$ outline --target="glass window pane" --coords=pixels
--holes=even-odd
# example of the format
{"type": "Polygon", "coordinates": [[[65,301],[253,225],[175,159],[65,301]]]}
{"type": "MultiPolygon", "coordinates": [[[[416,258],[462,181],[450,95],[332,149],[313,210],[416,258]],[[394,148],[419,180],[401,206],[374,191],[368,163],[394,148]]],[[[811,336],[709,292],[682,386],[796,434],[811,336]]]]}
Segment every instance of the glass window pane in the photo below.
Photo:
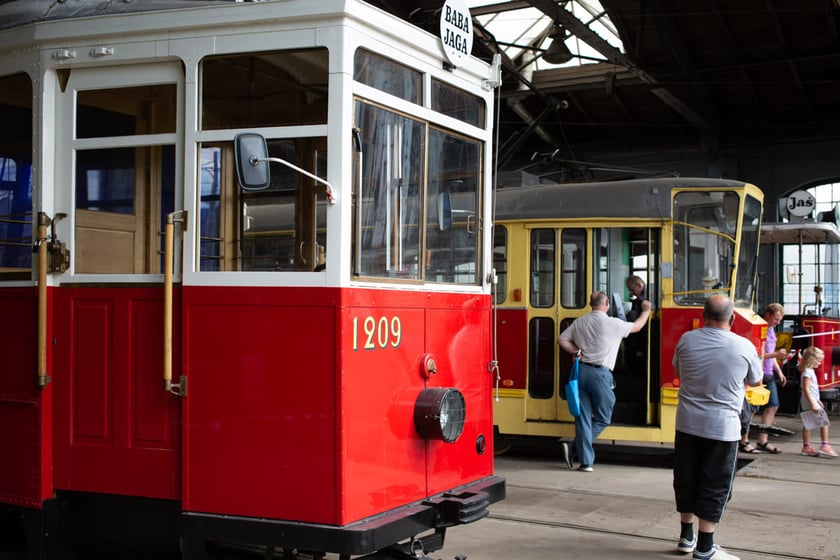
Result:
{"type": "Polygon", "coordinates": [[[125,214],[133,214],[135,198],[135,148],[117,148],[111,149],[79,151],[77,155],[76,172],[76,209],[104,211],[125,214]]]}
{"type": "Polygon", "coordinates": [[[756,295],[755,291],[757,279],[757,273],[759,242],[759,227],[761,216],[762,206],[760,201],[752,197],[747,197],[745,201],[741,242],[739,254],[739,262],[736,282],[735,299],[735,304],[740,307],[746,307],[751,308],[756,295]]]}
{"type": "Polygon", "coordinates": [[[480,207],[480,143],[432,128],[429,132],[428,167],[428,191],[425,275],[429,281],[469,284],[478,284],[479,224],[477,211],[480,207]],[[439,207],[443,202],[441,197],[447,197],[451,220],[442,225],[439,207]]]}
{"type": "Polygon", "coordinates": [[[140,134],[175,133],[177,112],[176,95],[177,89],[175,84],[161,84],[159,85],[79,91],[77,98],[76,133],[78,138],[125,136],[140,134]]]}
{"type": "Polygon", "coordinates": [[[377,54],[363,49],[356,50],[354,65],[354,79],[362,83],[411,102],[418,104],[422,102],[421,76],[420,72],[377,54]]]}
{"type": "Polygon", "coordinates": [[[485,114],[483,101],[477,97],[436,79],[432,79],[431,90],[431,108],[434,110],[478,127],[485,127],[485,114]]]}
{"type": "Polygon", "coordinates": [[[554,303],[555,270],[556,254],[556,244],[555,233],[553,229],[536,229],[531,232],[530,267],[531,284],[530,289],[530,304],[535,307],[551,307],[554,303]]]}
{"type": "Polygon", "coordinates": [[[73,255],[76,273],[133,274],[148,273],[158,274],[163,272],[163,231],[166,215],[174,210],[175,190],[175,149],[173,145],[130,148],[100,149],[78,151],[76,157],[76,249],[73,255]]]}
{"type": "Polygon", "coordinates": [[[363,158],[361,193],[356,211],[356,228],[361,237],[357,242],[359,256],[357,272],[363,276],[415,279],[421,278],[421,262],[425,262],[425,255],[420,255],[421,234],[418,227],[422,222],[424,186],[424,158],[426,142],[426,126],[418,121],[359,101],[356,111],[356,123],[359,128],[363,158]]]}
{"type": "Polygon", "coordinates": [[[328,50],[322,48],[213,56],[203,59],[201,65],[201,100],[202,130],[314,124],[325,124],[327,120],[328,78],[328,50]]]}
{"type": "Polygon", "coordinates": [[[0,78],[0,121],[3,125],[0,129],[0,280],[29,279],[32,263],[32,83],[24,73],[0,78]]]}
{"type": "Polygon", "coordinates": [[[497,280],[497,284],[494,290],[494,303],[499,304],[506,301],[507,291],[507,255],[508,251],[507,242],[507,229],[503,226],[495,226],[493,238],[493,265],[496,271],[497,280]]]}
{"type": "Polygon", "coordinates": [[[561,303],[562,307],[579,309],[585,307],[588,297],[585,281],[585,272],[587,267],[586,252],[586,231],[582,229],[565,229],[562,233],[561,240],[562,252],[561,303]]]}
{"type": "Polygon", "coordinates": [[[222,229],[222,160],[223,152],[221,147],[202,147],[200,151],[200,246],[199,269],[203,271],[222,271],[222,242],[223,238],[222,229]]]}
{"type": "Polygon", "coordinates": [[[529,324],[529,349],[528,388],[529,396],[533,398],[551,398],[554,393],[554,367],[556,342],[554,324],[553,319],[544,317],[534,317],[529,324]]]}
{"type": "Polygon", "coordinates": [[[730,192],[681,192],[674,197],[674,298],[676,303],[684,305],[703,305],[707,296],[720,289],[727,290],[734,279],[731,274],[735,250],[735,235],[738,222],[740,201],[737,194],[730,192]]]}
{"type": "MultiPolygon", "coordinates": [[[[229,142],[214,146],[203,146],[201,158],[201,255],[199,264],[201,271],[322,271],[326,257],[326,198],[323,186],[291,168],[277,164],[271,165],[271,184],[263,191],[241,191],[234,178],[232,151],[234,143],[229,142]]],[[[270,157],[281,158],[296,166],[322,177],[326,176],[326,138],[300,138],[267,140],[270,157]]]]}

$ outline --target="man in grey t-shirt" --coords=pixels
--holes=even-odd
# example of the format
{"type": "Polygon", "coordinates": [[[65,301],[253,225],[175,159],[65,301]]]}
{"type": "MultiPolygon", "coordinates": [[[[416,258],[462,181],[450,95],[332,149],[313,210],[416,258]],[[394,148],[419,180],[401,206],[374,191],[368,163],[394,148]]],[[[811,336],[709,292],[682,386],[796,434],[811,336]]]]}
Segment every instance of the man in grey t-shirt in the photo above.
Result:
{"type": "Polygon", "coordinates": [[[722,516],[731,494],[737,458],[737,445],[740,439],[740,413],[745,394],[745,384],[756,385],[762,381],[762,366],[757,349],[749,340],[730,331],[734,316],[734,306],[728,296],[714,295],[707,299],[703,313],[704,327],[683,334],[676,347],[673,359],[675,377],[680,379],[679,400],[676,419],[674,478],[675,498],[681,521],[681,534],[677,549],[683,552],[694,552],[694,559],[739,560],[714,544],[714,531],[722,516]],[[698,519],[698,535],[695,540],[693,525],[695,515],[698,519]]]}

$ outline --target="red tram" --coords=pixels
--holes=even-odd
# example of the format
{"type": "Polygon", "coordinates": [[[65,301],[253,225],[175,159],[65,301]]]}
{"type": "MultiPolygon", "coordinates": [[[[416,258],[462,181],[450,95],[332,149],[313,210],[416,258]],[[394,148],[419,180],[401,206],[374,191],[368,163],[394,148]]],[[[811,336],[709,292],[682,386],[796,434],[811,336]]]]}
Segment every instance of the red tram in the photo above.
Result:
{"type": "Polygon", "coordinates": [[[0,263],[0,455],[0,536],[5,550],[27,547],[31,558],[164,557],[205,553],[207,540],[327,554],[420,558],[442,546],[445,528],[478,520],[505,494],[504,482],[493,470],[490,187],[494,71],[479,60],[450,53],[440,39],[359,0],[283,0],[254,3],[172,0],[152,3],[111,3],[83,8],[59,3],[41,20],[14,2],[0,10],[0,263]]]}
{"type": "MultiPolygon", "coordinates": [[[[797,313],[787,313],[779,328],[777,346],[787,349],[790,356],[781,364],[788,383],[779,390],[781,411],[795,414],[799,412],[801,391],[798,363],[802,351],[809,346],[816,346],[825,352],[825,360],[814,370],[819,383],[820,398],[829,408],[836,407],[840,398],[840,321],[837,309],[831,309],[831,302],[823,306],[821,279],[827,283],[833,281],[831,270],[837,266],[835,257],[840,239],[840,231],[833,222],[806,220],[762,225],[761,241],[764,246],[778,246],[783,253],[788,246],[798,257],[797,261],[782,261],[798,279],[798,297],[795,302],[805,302],[808,296],[803,294],[802,275],[795,272],[802,269],[803,254],[807,245],[810,259],[816,259],[816,283],[814,287],[813,300],[798,306],[797,313]]],[[[776,297],[773,301],[781,301],[785,299],[776,297]]]]}

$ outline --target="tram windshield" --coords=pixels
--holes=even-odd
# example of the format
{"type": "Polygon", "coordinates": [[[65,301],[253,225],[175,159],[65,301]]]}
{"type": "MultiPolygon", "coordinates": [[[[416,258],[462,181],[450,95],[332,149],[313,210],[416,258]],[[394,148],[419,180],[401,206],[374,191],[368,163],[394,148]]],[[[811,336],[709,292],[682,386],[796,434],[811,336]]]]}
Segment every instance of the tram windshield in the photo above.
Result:
{"type": "MultiPolygon", "coordinates": [[[[324,269],[326,258],[326,195],[322,185],[289,168],[278,165],[272,168],[270,186],[254,193],[241,191],[232,179],[233,141],[204,143],[201,148],[201,251],[199,265],[201,271],[319,271],[324,269]]],[[[302,129],[300,125],[327,125],[328,50],[321,48],[210,56],[202,61],[202,129],[210,130],[263,127],[284,127],[273,130],[267,141],[268,156],[282,159],[321,178],[327,175],[327,139],[322,135],[302,136],[295,133],[302,129]]]]}
{"type": "Polygon", "coordinates": [[[734,280],[737,230],[740,219],[740,198],[734,192],[695,191],[677,193],[674,198],[674,299],[677,304],[688,305],[702,305],[708,295],[715,292],[729,292],[734,280]]]}
{"type": "MultiPolygon", "coordinates": [[[[356,189],[354,223],[355,274],[362,277],[414,280],[432,282],[467,284],[479,284],[479,245],[481,237],[481,143],[420,119],[357,98],[355,110],[355,127],[357,132],[356,189]]],[[[416,101],[415,89],[418,85],[414,70],[361,49],[357,54],[355,76],[357,80],[410,101],[416,101]]],[[[465,93],[437,87],[432,108],[466,122],[483,125],[483,106],[478,98],[465,93]]]]}
{"type": "Polygon", "coordinates": [[[751,196],[747,196],[744,205],[743,226],[739,251],[737,275],[734,297],[735,305],[739,307],[752,308],[756,295],[756,290],[759,243],[759,230],[762,208],[761,202],[751,196]]]}

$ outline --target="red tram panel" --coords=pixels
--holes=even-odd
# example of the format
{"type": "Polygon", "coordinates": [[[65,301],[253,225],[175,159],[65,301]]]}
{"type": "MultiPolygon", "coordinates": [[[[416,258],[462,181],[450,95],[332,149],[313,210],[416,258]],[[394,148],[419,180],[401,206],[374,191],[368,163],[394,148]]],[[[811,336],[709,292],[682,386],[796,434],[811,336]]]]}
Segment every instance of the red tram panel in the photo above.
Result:
{"type": "Polygon", "coordinates": [[[489,351],[489,296],[415,293],[394,290],[262,289],[191,287],[185,291],[185,368],[190,382],[185,407],[184,508],[190,511],[297,520],[341,526],[444,490],[465,479],[476,479],[492,474],[492,453],[477,454],[476,442],[489,420],[490,376],[482,359],[489,351]],[[418,439],[411,416],[418,395],[426,386],[470,387],[465,395],[470,415],[461,438],[453,444],[418,439]],[[421,359],[429,350],[434,354],[438,372],[427,379],[422,373],[421,359]]]}
{"type": "Polygon", "coordinates": [[[837,358],[834,348],[840,346],[840,322],[837,318],[805,315],[800,317],[799,321],[802,328],[812,335],[802,347],[803,348],[812,345],[824,350],[825,358],[820,366],[815,369],[820,390],[824,392],[835,389],[840,385],[840,381],[837,377],[835,370],[837,358]]]}
{"type": "Polygon", "coordinates": [[[58,489],[171,499],[180,497],[179,451],[180,403],[162,390],[159,372],[163,356],[160,332],[163,309],[162,295],[158,288],[67,287],[56,290],[55,325],[61,336],[56,337],[54,384],[57,417],[55,439],[55,485],[58,489]]]}
{"type": "Polygon", "coordinates": [[[523,389],[527,387],[528,331],[527,309],[507,309],[501,308],[496,311],[497,317],[497,332],[499,341],[504,339],[505,343],[498,346],[499,363],[505,365],[501,370],[500,388],[523,389]]]}
{"type": "Polygon", "coordinates": [[[0,288],[0,307],[3,319],[0,323],[0,353],[3,357],[3,366],[0,378],[0,447],[5,458],[0,463],[0,501],[27,507],[37,507],[52,495],[52,469],[53,391],[49,388],[40,392],[35,383],[37,348],[36,334],[37,304],[36,290],[31,288],[0,288]]]}
{"type": "Polygon", "coordinates": [[[0,32],[0,118],[11,125],[0,131],[0,356],[0,454],[0,556],[24,547],[37,558],[193,555],[206,555],[208,542],[301,550],[316,555],[414,557],[442,548],[447,528],[480,520],[504,494],[505,481],[493,474],[491,306],[492,103],[500,69],[447,47],[442,38],[360,0],[288,1],[244,4],[174,0],[162,6],[58,8],[42,21],[20,9],[0,32]],[[61,49],[44,39],[61,36],[61,49]]]}

